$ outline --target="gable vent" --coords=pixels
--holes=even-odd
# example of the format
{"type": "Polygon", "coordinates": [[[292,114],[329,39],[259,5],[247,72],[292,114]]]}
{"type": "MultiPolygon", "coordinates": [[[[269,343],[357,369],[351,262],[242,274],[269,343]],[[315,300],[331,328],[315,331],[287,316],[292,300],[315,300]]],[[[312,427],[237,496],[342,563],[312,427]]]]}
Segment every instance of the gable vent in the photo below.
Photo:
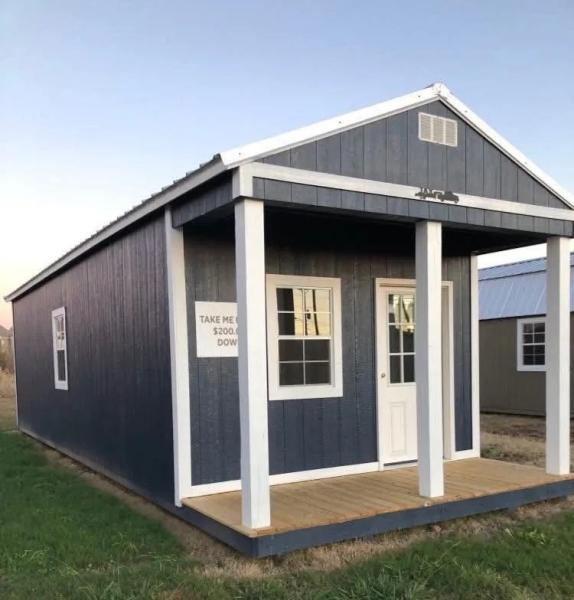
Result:
{"type": "Polygon", "coordinates": [[[420,140],[454,147],[457,146],[458,131],[457,124],[455,120],[420,112],[419,115],[419,125],[418,136],[420,140]]]}

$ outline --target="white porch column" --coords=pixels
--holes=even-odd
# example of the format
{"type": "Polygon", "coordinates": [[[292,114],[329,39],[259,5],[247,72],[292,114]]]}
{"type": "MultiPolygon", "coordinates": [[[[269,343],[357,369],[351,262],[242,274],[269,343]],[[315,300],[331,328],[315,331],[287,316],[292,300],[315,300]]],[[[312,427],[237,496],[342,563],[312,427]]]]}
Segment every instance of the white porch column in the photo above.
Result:
{"type": "Polygon", "coordinates": [[[235,206],[235,230],[236,280],[238,311],[239,390],[240,404],[242,516],[242,524],[253,529],[270,526],[269,462],[268,458],[267,375],[267,354],[266,347],[264,209],[263,202],[249,199],[242,199],[235,206]]]}
{"type": "Polygon", "coordinates": [[[569,238],[555,237],[547,240],[547,308],[546,331],[546,471],[551,474],[567,474],[570,470],[570,293],[570,259],[569,238]]]}
{"type": "Polygon", "coordinates": [[[416,302],[415,316],[416,390],[417,408],[419,492],[421,496],[436,497],[444,495],[443,458],[443,420],[442,413],[441,302],[442,258],[442,227],[440,223],[423,221],[416,224],[416,302]]]}
{"type": "Polygon", "coordinates": [[[190,400],[189,379],[187,312],[185,276],[184,242],[182,230],[173,228],[170,208],[165,209],[165,231],[170,346],[173,436],[174,462],[174,501],[177,506],[181,506],[181,499],[191,494],[192,479],[191,466],[190,400]]]}

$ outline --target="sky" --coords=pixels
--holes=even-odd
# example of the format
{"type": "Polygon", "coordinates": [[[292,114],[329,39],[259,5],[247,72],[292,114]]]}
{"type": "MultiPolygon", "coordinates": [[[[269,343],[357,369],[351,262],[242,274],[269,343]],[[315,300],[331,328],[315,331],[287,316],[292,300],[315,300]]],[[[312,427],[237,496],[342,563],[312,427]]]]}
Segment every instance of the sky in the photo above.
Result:
{"type": "MultiPolygon", "coordinates": [[[[400,95],[440,80],[494,128],[566,188],[574,191],[574,2],[555,0],[412,1],[268,0],[201,2],[174,0],[0,0],[0,298],[108,222],[220,151],[400,95]]],[[[543,255],[544,246],[481,259],[482,265],[543,255]]],[[[0,300],[0,324],[11,325],[10,305],[0,300]]]]}

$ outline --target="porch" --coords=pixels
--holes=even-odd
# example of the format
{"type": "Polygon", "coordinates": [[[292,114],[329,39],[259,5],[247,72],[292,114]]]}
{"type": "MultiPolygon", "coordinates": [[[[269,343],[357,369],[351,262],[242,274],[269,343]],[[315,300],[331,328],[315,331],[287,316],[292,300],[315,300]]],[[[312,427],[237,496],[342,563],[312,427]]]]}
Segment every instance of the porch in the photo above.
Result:
{"type": "MultiPolygon", "coordinates": [[[[244,527],[241,517],[241,491],[236,491],[184,499],[183,504],[188,510],[188,516],[199,515],[235,534],[231,544],[255,556],[278,554],[322,543],[328,543],[437,522],[564,496],[574,493],[574,475],[551,475],[537,467],[481,458],[472,458],[444,462],[445,494],[439,498],[427,498],[419,496],[417,466],[413,466],[274,486],[270,489],[271,509],[271,526],[257,529],[244,527]]],[[[230,537],[222,536],[220,531],[220,538],[230,543],[230,537]]]]}

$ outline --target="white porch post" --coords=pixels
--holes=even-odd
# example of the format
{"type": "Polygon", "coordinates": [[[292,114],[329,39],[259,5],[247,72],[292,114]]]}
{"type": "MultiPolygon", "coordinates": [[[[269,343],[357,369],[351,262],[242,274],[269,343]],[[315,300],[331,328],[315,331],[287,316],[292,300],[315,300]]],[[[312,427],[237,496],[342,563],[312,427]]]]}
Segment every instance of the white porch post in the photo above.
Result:
{"type": "Polygon", "coordinates": [[[269,527],[270,521],[269,463],[268,457],[267,374],[266,326],[265,311],[265,256],[264,233],[264,202],[243,198],[235,206],[236,283],[238,308],[238,350],[241,451],[242,525],[251,528],[269,527]]]}
{"type": "Polygon", "coordinates": [[[480,456],[481,447],[480,432],[480,388],[479,359],[479,290],[478,267],[478,259],[476,255],[471,255],[470,260],[470,293],[471,315],[471,391],[472,413],[472,449],[476,456],[480,456]]]}
{"type": "Polygon", "coordinates": [[[184,242],[182,230],[173,228],[170,208],[165,209],[165,230],[170,346],[173,437],[174,461],[174,501],[177,506],[181,506],[181,499],[191,494],[192,478],[191,463],[190,401],[188,347],[187,310],[185,278],[184,242]]]}
{"type": "Polygon", "coordinates": [[[555,237],[547,240],[547,308],[546,331],[546,471],[551,474],[567,474],[570,470],[570,319],[570,261],[569,238],[555,237]]]}
{"type": "Polygon", "coordinates": [[[416,224],[416,302],[415,316],[416,390],[417,408],[419,492],[422,497],[436,497],[444,495],[443,454],[442,381],[441,334],[442,227],[440,223],[423,221],[416,224]]]}

